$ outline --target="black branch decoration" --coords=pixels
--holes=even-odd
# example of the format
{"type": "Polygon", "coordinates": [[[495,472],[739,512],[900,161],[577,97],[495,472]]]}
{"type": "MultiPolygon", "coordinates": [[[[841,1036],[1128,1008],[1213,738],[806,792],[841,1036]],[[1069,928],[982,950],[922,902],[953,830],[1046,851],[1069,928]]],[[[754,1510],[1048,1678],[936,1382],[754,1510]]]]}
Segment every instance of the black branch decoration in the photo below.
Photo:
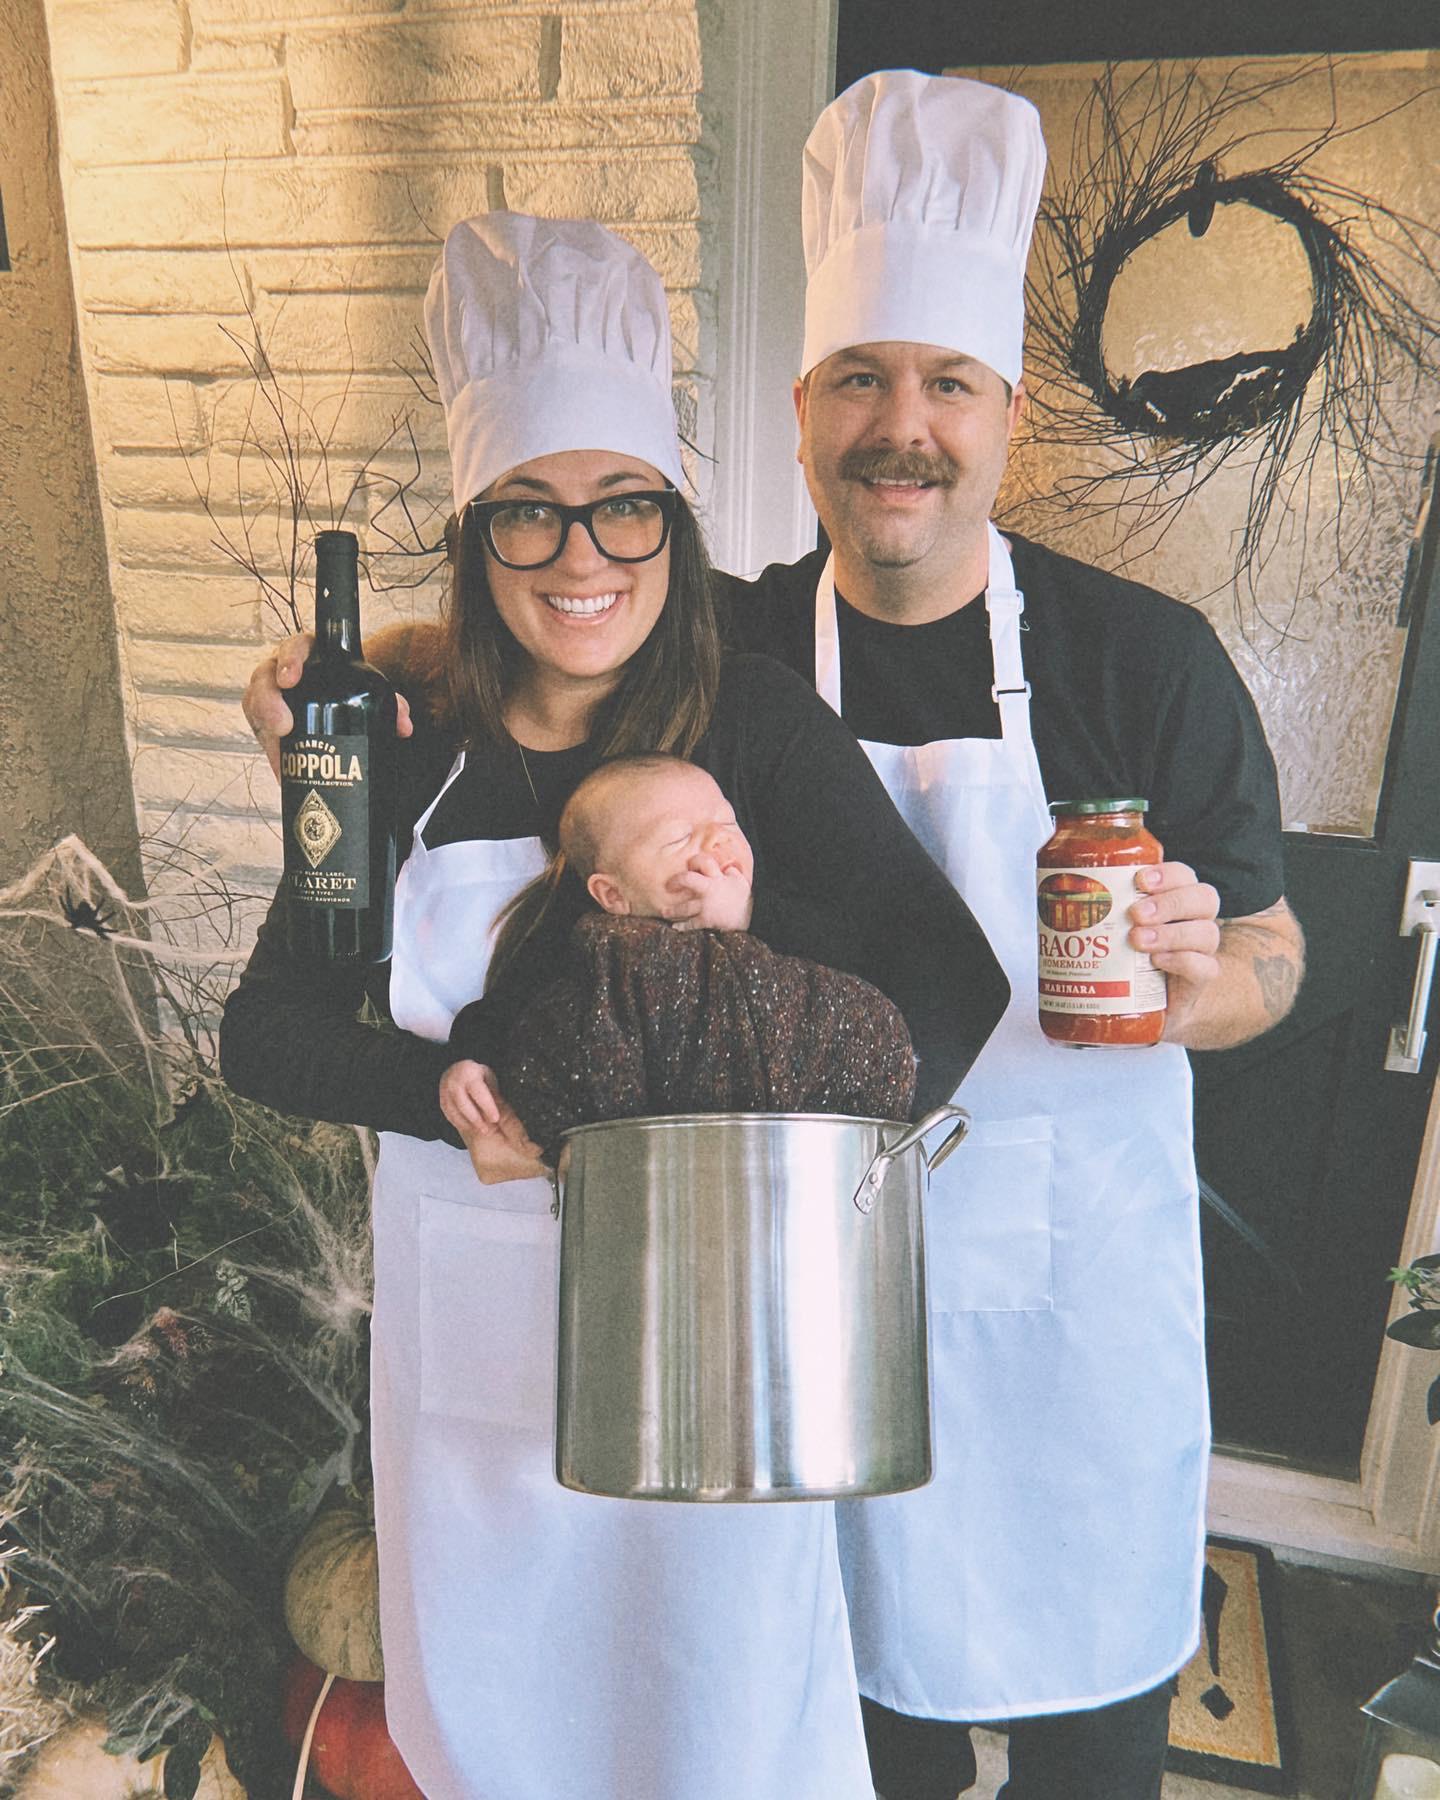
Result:
{"type": "MultiPolygon", "coordinates": [[[[242,323],[219,328],[244,368],[245,406],[237,427],[228,439],[218,434],[218,411],[211,421],[212,446],[203,456],[184,459],[195,497],[214,531],[213,548],[255,583],[263,607],[284,633],[308,628],[314,535],[322,529],[356,528],[366,540],[363,568],[370,591],[381,594],[422,587],[446,567],[448,509],[430,497],[438,476],[425,466],[415,429],[415,411],[441,407],[429,350],[418,332],[410,339],[408,359],[392,363],[415,391],[411,405],[393,409],[385,427],[358,459],[342,454],[336,439],[359,380],[347,316],[344,331],[347,360],[338,375],[326,380],[318,395],[303,371],[279,367],[269,340],[284,313],[284,300],[268,327],[263,324],[226,237],[225,246],[241,301],[242,323]],[[219,494],[212,483],[210,456],[230,462],[234,493],[219,494]]],[[[185,448],[177,419],[176,443],[185,448]]]]}
{"type": "Polygon", "coordinates": [[[1408,503],[1420,457],[1397,426],[1393,387],[1413,399],[1433,367],[1440,330],[1440,232],[1323,173],[1316,161],[1340,140],[1367,131],[1435,90],[1422,90],[1359,124],[1341,124],[1335,62],[1313,58],[1298,64],[1237,64],[1206,79],[1195,66],[1150,64],[1136,72],[1107,67],[1076,119],[1070,173],[1041,203],[1027,294],[1031,442],[1071,452],[1061,476],[1009,497],[1009,510],[1062,514],[1067,523],[1118,513],[1127,533],[1127,560],[1156,547],[1179,512],[1222,468],[1241,467],[1250,479],[1232,570],[1240,627],[1248,625],[1243,603],[1283,636],[1297,596],[1281,597],[1279,617],[1261,613],[1257,584],[1283,514],[1301,515],[1309,542],[1326,538],[1336,569],[1344,567],[1381,501],[1408,503]],[[1104,331],[1117,280],[1142,247],[1182,221],[1193,239],[1206,235],[1220,209],[1234,206],[1268,215],[1293,233],[1308,270],[1311,308],[1290,339],[1179,367],[1117,374],[1107,360],[1104,331]],[[1264,160],[1278,127],[1247,128],[1239,116],[1319,77],[1327,84],[1329,115],[1282,158],[1264,160]],[[1327,464],[1338,498],[1321,519],[1318,475],[1327,464]]]}

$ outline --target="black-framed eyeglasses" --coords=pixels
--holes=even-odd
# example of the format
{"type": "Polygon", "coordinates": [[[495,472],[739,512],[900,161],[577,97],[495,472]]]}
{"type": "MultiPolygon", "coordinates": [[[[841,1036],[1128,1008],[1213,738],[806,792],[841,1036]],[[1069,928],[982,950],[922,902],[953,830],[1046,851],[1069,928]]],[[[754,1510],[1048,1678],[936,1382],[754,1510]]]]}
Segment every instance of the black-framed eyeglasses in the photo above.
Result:
{"type": "Polygon", "coordinates": [[[502,566],[518,570],[533,570],[549,565],[561,555],[573,524],[582,524],[599,553],[615,562],[639,563],[659,555],[668,540],[679,498],[677,490],[624,492],[576,506],[526,498],[471,502],[469,510],[480,526],[487,549],[502,566]]]}

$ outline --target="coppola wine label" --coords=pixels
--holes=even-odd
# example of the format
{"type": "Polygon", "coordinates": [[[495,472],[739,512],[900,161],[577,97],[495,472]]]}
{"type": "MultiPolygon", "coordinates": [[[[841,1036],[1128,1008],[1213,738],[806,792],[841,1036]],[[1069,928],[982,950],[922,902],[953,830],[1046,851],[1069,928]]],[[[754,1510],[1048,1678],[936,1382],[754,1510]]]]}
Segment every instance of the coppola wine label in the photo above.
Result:
{"type": "Polygon", "coordinates": [[[1165,1026],[1166,980],[1145,954],[1130,947],[1128,910],[1141,894],[1135,879],[1138,868],[1163,860],[1161,845],[1144,827],[1145,800],[1129,798],[1052,804],[1056,829],[1037,857],[1037,904],[1040,1024],[1045,1035],[1058,1042],[1084,1046],[1143,1046],[1158,1042],[1165,1026]]]}
{"type": "Polygon", "coordinates": [[[362,658],[357,574],[358,544],[353,533],[327,530],[316,538],[316,641],[298,684],[288,695],[295,729],[282,741],[280,763],[287,938],[293,953],[336,961],[366,963],[383,961],[390,956],[396,859],[396,701],[391,685],[362,658]]]}

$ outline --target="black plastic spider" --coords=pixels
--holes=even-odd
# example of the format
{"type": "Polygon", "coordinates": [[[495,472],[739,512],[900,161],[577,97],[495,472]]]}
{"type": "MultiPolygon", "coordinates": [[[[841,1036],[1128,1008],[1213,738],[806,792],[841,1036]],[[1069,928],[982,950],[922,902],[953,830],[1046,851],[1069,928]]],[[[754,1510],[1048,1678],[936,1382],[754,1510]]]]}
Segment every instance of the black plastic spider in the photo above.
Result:
{"type": "Polygon", "coordinates": [[[73,930],[86,932],[102,939],[112,936],[115,919],[106,910],[104,902],[94,903],[74,897],[67,889],[61,901],[61,909],[69,925],[73,930]]]}

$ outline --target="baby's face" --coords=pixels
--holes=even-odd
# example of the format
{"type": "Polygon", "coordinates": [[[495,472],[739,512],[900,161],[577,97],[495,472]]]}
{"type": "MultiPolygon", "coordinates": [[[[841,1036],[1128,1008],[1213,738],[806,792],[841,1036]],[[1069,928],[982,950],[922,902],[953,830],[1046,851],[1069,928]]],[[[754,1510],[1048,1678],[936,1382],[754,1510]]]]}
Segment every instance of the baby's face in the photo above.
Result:
{"type": "Polygon", "coordinates": [[[721,874],[742,877],[748,886],[753,880],[754,857],[730,804],[711,775],[694,765],[677,765],[672,769],[647,772],[618,783],[595,832],[598,844],[597,873],[607,876],[619,898],[603,889],[595,895],[607,911],[666,918],[679,898],[669,885],[686,870],[714,862],[721,874]]]}

